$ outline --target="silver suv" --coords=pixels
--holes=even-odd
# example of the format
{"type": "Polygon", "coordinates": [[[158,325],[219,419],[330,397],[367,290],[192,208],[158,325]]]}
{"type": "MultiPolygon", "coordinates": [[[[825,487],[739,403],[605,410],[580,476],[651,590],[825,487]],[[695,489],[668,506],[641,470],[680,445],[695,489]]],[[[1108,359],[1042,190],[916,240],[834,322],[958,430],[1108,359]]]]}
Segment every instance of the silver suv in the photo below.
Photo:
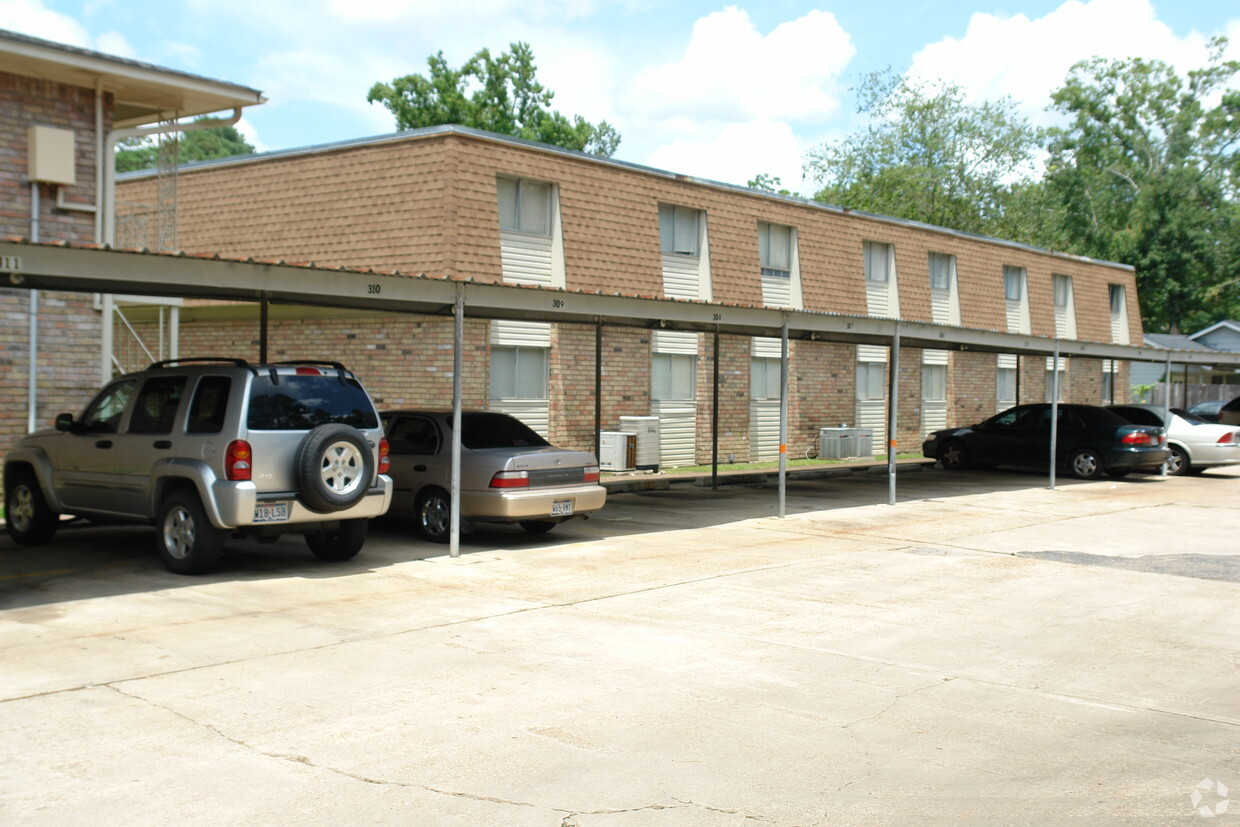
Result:
{"type": "Polygon", "coordinates": [[[202,358],[158,361],[146,370],[121,376],[101,391],[76,419],[68,413],[57,416],[54,429],[27,436],[4,457],[5,527],[15,541],[32,546],[52,539],[64,514],[105,522],[154,522],[158,551],[171,571],[186,574],[206,572],[217,564],[226,535],[246,535],[269,540],[286,533],[302,533],[312,553],[324,560],[349,560],[364,546],[369,518],[386,513],[392,495],[386,440],[370,397],[350,371],[335,362],[287,362],[255,365],[239,359],[202,358]]]}

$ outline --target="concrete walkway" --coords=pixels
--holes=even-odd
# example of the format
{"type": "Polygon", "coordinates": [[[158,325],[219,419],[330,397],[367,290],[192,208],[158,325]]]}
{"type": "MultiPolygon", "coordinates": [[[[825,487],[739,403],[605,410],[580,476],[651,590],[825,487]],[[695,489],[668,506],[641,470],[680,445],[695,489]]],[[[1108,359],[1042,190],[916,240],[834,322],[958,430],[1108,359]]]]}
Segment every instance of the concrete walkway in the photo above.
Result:
{"type": "Polygon", "coordinates": [[[346,565],[319,564],[296,539],[232,545],[221,572],[199,579],[161,571],[148,529],[91,527],[63,530],[54,544],[33,552],[0,540],[0,824],[576,825],[1097,824],[1198,824],[1240,818],[1240,768],[1240,470],[1195,477],[1064,484],[1050,492],[1036,473],[957,474],[928,470],[902,476],[900,506],[884,506],[886,477],[864,473],[789,484],[788,519],[774,519],[771,485],[615,494],[602,513],[538,538],[504,527],[476,532],[455,560],[398,524],[377,525],[363,554],[346,565]]]}

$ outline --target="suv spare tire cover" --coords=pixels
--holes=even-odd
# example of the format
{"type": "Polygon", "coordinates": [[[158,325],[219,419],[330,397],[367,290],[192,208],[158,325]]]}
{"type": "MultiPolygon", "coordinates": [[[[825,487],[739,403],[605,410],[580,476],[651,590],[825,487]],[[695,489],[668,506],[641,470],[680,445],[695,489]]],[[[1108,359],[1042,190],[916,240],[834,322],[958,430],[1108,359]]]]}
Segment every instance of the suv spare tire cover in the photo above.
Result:
{"type": "Polygon", "coordinates": [[[298,451],[296,462],[296,478],[299,495],[306,506],[318,512],[334,512],[352,507],[364,497],[374,476],[374,457],[366,437],[354,427],[337,423],[328,423],[316,427],[307,434],[298,451]]]}

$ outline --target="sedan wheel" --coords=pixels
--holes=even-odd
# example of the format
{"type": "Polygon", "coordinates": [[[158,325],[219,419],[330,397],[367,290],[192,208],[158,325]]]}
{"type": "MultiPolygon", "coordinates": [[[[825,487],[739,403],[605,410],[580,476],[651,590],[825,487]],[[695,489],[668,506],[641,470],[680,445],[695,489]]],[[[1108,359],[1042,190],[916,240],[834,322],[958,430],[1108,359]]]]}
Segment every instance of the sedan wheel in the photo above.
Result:
{"type": "Polygon", "coordinates": [[[419,532],[428,542],[447,543],[450,538],[450,499],[448,494],[438,489],[433,489],[420,495],[415,508],[415,516],[419,532]]]}
{"type": "Polygon", "coordinates": [[[1073,476],[1079,479],[1091,480],[1099,478],[1103,473],[1103,464],[1097,452],[1091,449],[1078,449],[1072,456],[1070,463],[1070,469],[1073,476]]]}
{"type": "Polygon", "coordinates": [[[968,467],[970,461],[967,447],[961,441],[952,441],[945,444],[939,452],[939,462],[945,470],[961,470],[968,467]]]}
{"type": "Polygon", "coordinates": [[[1174,445],[1169,445],[1170,455],[1166,461],[1166,473],[1169,475],[1183,475],[1191,472],[1191,463],[1187,455],[1184,450],[1174,445]]]}

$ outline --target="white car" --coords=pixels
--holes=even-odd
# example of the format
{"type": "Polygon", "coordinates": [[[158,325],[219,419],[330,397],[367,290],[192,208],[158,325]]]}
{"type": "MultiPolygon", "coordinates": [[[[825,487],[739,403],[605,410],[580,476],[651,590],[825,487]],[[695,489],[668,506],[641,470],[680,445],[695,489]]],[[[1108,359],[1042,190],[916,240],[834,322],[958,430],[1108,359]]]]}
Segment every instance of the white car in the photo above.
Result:
{"type": "MultiPolygon", "coordinates": [[[[1167,474],[1177,475],[1202,473],[1206,468],[1240,464],[1240,427],[1208,422],[1182,409],[1171,408],[1171,424],[1167,429],[1167,446],[1172,452],[1166,464],[1167,474]]],[[[1164,407],[1157,405],[1145,404],[1109,405],[1110,410],[1136,424],[1163,425],[1164,407]]]]}

